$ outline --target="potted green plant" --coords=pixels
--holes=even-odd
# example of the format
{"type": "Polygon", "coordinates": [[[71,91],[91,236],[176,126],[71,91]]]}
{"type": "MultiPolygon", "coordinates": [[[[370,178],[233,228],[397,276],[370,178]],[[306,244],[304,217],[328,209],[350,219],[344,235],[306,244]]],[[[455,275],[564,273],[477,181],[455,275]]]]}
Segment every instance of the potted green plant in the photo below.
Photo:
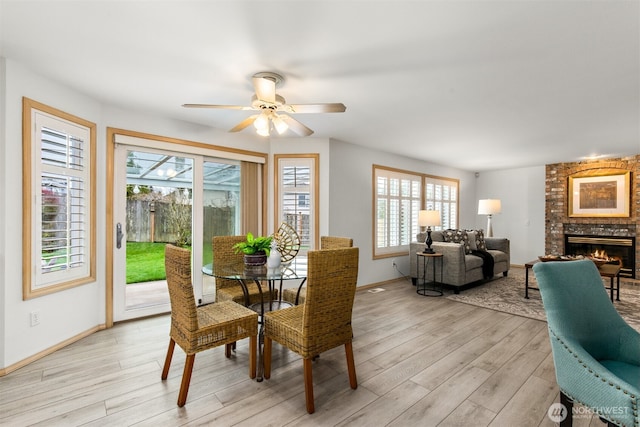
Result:
{"type": "Polygon", "coordinates": [[[237,253],[244,253],[244,261],[247,266],[257,266],[265,264],[270,251],[272,236],[263,236],[255,237],[252,233],[248,232],[245,241],[237,243],[233,247],[237,253]]]}

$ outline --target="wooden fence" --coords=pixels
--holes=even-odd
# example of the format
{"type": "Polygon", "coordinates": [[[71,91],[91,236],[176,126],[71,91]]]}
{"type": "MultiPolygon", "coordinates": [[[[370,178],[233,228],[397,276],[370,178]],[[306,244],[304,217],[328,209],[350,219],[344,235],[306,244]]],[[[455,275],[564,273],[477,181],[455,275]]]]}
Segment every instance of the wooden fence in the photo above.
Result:
{"type": "MultiPolygon", "coordinates": [[[[169,217],[171,210],[168,203],[137,200],[127,200],[126,211],[126,234],[128,242],[151,242],[174,243],[178,235],[171,230],[169,217]]],[[[235,231],[235,207],[204,207],[204,242],[211,241],[214,235],[232,235],[235,231]]],[[[189,223],[183,226],[191,229],[191,224],[189,223]]]]}

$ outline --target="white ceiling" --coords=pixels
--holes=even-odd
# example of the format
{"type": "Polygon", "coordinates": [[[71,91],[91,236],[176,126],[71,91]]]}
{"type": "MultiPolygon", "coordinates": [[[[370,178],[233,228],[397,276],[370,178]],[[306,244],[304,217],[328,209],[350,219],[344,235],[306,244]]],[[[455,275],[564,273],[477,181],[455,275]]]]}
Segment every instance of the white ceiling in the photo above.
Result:
{"type": "Polygon", "coordinates": [[[249,104],[253,89],[250,76],[259,71],[276,71],[287,79],[277,90],[290,103],[343,102],[347,107],[346,113],[294,116],[322,136],[473,171],[513,168],[576,160],[595,154],[608,157],[640,154],[640,0],[430,1],[96,1],[0,1],[0,54],[106,103],[228,130],[251,113],[244,111],[182,109],[182,103],[249,104]]]}

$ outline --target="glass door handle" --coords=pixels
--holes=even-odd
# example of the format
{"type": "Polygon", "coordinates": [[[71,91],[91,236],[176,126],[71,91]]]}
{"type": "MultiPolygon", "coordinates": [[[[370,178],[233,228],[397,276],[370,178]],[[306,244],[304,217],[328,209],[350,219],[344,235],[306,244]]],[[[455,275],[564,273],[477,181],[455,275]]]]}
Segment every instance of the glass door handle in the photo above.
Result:
{"type": "Polygon", "coordinates": [[[120,249],[122,245],[121,246],[123,236],[122,227],[121,223],[117,223],[116,228],[116,246],[119,250],[120,249]]]}

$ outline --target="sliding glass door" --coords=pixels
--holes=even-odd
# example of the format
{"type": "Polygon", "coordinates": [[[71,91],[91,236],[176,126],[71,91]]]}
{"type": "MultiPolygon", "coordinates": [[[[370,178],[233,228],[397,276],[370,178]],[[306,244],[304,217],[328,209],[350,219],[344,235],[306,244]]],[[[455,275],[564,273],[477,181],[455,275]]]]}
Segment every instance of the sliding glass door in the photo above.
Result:
{"type": "Polygon", "coordinates": [[[215,300],[215,282],[202,274],[202,266],[212,261],[211,244],[213,236],[238,233],[240,226],[240,162],[215,159],[200,155],[126,145],[116,145],[115,160],[116,195],[114,212],[116,241],[114,247],[114,320],[118,321],[171,311],[164,268],[164,246],[169,243],[192,248],[194,295],[199,304],[215,300]]]}
{"type": "MultiPolygon", "coordinates": [[[[202,266],[212,263],[212,242],[213,236],[235,235],[240,234],[241,219],[240,214],[240,180],[241,170],[239,162],[226,161],[204,158],[203,162],[202,215],[203,235],[202,248],[202,266]]],[[[212,276],[203,275],[203,302],[215,301],[215,281],[212,276]]]]}

